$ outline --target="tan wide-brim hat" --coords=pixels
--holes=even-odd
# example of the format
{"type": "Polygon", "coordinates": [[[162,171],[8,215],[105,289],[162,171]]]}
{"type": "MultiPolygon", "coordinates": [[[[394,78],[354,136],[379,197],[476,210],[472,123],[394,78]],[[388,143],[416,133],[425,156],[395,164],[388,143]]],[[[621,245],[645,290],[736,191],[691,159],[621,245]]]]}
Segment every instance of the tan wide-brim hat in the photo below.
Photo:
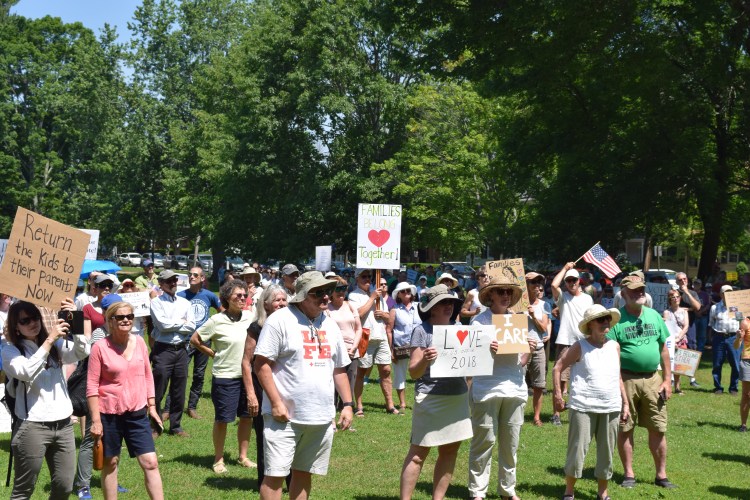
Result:
{"type": "Polygon", "coordinates": [[[309,292],[314,289],[327,287],[332,288],[338,285],[338,280],[326,279],[320,271],[310,271],[300,276],[295,283],[295,295],[293,299],[288,302],[295,303],[303,302],[307,297],[309,292]]]}
{"type": "Polygon", "coordinates": [[[444,284],[439,284],[429,288],[423,292],[418,309],[421,313],[425,313],[429,312],[431,308],[439,302],[448,299],[461,302],[457,295],[453,292],[444,284]]]}
{"type": "Polygon", "coordinates": [[[459,282],[452,274],[448,272],[444,272],[437,278],[436,283],[441,285],[445,280],[450,282],[449,288],[452,289],[458,286],[459,282]]]}
{"type": "Polygon", "coordinates": [[[588,324],[595,319],[609,315],[613,318],[609,326],[613,326],[620,321],[621,315],[618,309],[614,308],[608,309],[598,303],[586,309],[583,319],[579,323],[578,327],[580,332],[585,335],[590,335],[588,324]]]}
{"type": "Polygon", "coordinates": [[[522,289],[520,285],[512,281],[505,276],[496,276],[491,279],[489,283],[482,288],[479,292],[479,301],[485,306],[489,307],[491,304],[490,296],[493,289],[511,289],[512,293],[511,302],[509,306],[510,308],[514,305],[521,299],[522,293],[522,289]]]}

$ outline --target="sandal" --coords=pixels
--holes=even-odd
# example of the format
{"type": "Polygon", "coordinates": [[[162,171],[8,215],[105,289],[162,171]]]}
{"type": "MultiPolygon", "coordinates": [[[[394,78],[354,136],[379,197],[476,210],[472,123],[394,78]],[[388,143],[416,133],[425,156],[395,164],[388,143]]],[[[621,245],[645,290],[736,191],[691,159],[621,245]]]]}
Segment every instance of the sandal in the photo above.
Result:
{"type": "Polygon", "coordinates": [[[228,471],[223,461],[219,461],[219,462],[214,463],[212,467],[213,472],[217,474],[224,474],[228,472],[228,471]]]}
{"type": "Polygon", "coordinates": [[[398,410],[396,407],[393,407],[389,409],[384,410],[386,411],[386,413],[394,415],[402,415],[398,410]]]}
{"type": "Polygon", "coordinates": [[[237,461],[240,466],[247,468],[257,468],[257,464],[249,459],[250,458],[244,457],[246,458],[238,458],[237,461]]]}
{"type": "Polygon", "coordinates": [[[362,407],[356,409],[355,416],[360,417],[364,417],[364,412],[362,407]]]}
{"type": "Polygon", "coordinates": [[[533,422],[533,425],[537,427],[541,427],[543,426],[543,422],[541,420],[537,419],[536,418],[533,422]]]}

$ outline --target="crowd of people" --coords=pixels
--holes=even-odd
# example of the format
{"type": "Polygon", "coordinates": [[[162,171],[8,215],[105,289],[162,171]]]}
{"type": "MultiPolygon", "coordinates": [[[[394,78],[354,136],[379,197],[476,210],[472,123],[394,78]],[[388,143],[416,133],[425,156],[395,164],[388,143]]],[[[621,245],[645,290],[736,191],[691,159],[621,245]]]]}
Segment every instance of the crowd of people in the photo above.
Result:
{"type": "MultiPolygon", "coordinates": [[[[238,420],[236,466],[258,469],[260,498],[280,499],[285,481],[291,498],[308,498],[314,475],[326,475],[335,431],[354,431],[354,420],[366,417],[362,401],[363,387],[376,366],[385,412],[398,418],[411,406],[412,432],[400,479],[400,498],[411,498],[428,454],[437,447],[433,476],[433,498],[443,498],[451,482],[461,442],[469,441],[468,496],[477,499],[488,495],[493,449],[497,448],[499,497],[517,499],[517,454],[528,396],[532,394],[533,426],[543,426],[541,412],[548,385],[548,360],[552,360],[552,425],[562,425],[560,413],[568,411],[569,423],[563,499],[572,499],[591,440],[596,440],[598,498],[608,499],[615,445],[624,468],[623,488],[636,487],[633,457],[634,427],[646,428],[655,471],[653,484],[665,488],[677,488],[667,477],[667,402],[673,394],[683,394],[679,375],[672,376],[671,347],[713,350],[715,394],[723,394],[721,371],[724,361],[731,365],[728,393],[737,394],[741,381],[740,431],[745,432],[750,405],[750,317],[742,318],[726,306],[725,294],[735,287],[722,282],[706,285],[679,272],[662,314],[653,309],[644,273],[636,271],[611,280],[578,270],[572,261],[550,276],[531,271],[524,275],[492,274],[484,267],[467,277],[455,275],[449,267],[416,269],[416,274],[361,269],[340,273],[302,272],[292,263],[275,272],[249,265],[240,272],[225,271],[218,296],[209,290],[202,267],[190,268],[187,289],[177,292],[179,277],[172,269],[156,273],[152,262],[144,260],[144,273],[133,280],[99,272],[89,274],[87,290],[61,303],[61,311],[82,311],[84,329],[78,333],[57,312],[0,294],[0,317],[5,325],[1,360],[16,421],[10,445],[15,460],[12,499],[30,498],[45,458],[51,473],[51,498],[92,498],[90,482],[95,444],[103,447],[102,490],[106,499],[128,490],[119,484],[117,472],[122,441],[141,467],[149,498],[165,497],[154,444],[163,431],[176,438],[189,439],[181,418],[203,419],[198,410],[208,359],[212,357],[210,394],[214,409],[212,472],[220,476],[230,471],[224,460],[228,425],[238,420]],[[493,325],[493,315],[524,314],[528,325],[528,353],[499,355],[497,339],[489,345],[493,361],[492,374],[473,377],[432,378],[430,367],[439,354],[432,341],[434,327],[454,324],[493,325]],[[82,439],[76,468],[73,405],[67,381],[74,369],[85,370],[86,415],[81,417],[82,439]],[[148,292],[151,305],[146,315],[137,315],[124,293],[148,292]],[[406,400],[407,374],[415,381],[414,403],[406,400]],[[256,433],[256,460],[248,456],[252,428],[256,433]],[[194,373],[186,404],[191,359],[194,373]],[[525,284],[527,307],[520,308],[525,284]]],[[[750,288],[750,274],[743,276],[738,288],[750,288]]]]}

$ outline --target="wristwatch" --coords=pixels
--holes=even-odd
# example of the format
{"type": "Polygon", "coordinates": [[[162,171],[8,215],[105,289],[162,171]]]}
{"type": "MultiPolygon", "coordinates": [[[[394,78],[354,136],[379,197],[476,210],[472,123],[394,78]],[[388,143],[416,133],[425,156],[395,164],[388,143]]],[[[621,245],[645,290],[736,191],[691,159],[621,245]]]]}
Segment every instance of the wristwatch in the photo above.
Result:
{"type": "Polygon", "coordinates": [[[354,407],[354,403],[352,402],[344,402],[343,404],[342,402],[342,407],[354,407]]]}

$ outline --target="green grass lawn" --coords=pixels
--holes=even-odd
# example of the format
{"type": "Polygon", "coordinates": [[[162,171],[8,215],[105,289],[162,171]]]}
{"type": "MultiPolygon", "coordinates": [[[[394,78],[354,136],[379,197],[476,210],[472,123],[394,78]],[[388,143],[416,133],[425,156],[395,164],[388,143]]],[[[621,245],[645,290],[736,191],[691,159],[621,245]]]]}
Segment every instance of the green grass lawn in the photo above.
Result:
{"type": "MultiPolygon", "coordinates": [[[[669,498],[673,499],[750,498],[750,435],[737,433],[739,422],[739,397],[713,395],[709,355],[697,375],[701,388],[694,389],[684,382],[685,396],[673,396],[669,403],[668,476],[680,489],[668,491],[653,486],[654,468],[647,446],[645,429],[636,429],[635,471],[639,484],[630,491],[613,484],[609,491],[613,498],[669,498]]],[[[371,384],[365,388],[365,418],[355,419],[356,432],[341,432],[336,434],[328,476],[313,478],[313,498],[374,500],[397,498],[401,465],[409,445],[411,418],[387,415],[384,411],[379,386],[371,384]]],[[[232,464],[237,456],[236,426],[229,426],[225,459],[230,473],[218,477],[210,470],[213,454],[211,435],[213,409],[208,392],[210,384],[206,379],[205,391],[197,411],[206,418],[197,421],[184,416],[183,425],[192,437],[184,439],[164,435],[156,441],[166,498],[227,499],[257,498],[257,472],[232,464]]],[[[563,468],[567,443],[567,416],[563,415],[564,426],[556,427],[546,423],[541,429],[531,425],[531,402],[529,398],[518,457],[518,495],[522,498],[560,498],[564,488],[563,468]]],[[[146,498],[142,474],[135,460],[128,457],[124,448],[120,471],[120,483],[131,490],[124,498],[146,498]]],[[[467,484],[468,441],[462,445],[448,499],[464,499],[468,497],[467,484]]],[[[583,477],[577,484],[577,498],[596,499],[596,483],[593,477],[595,451],[592,443],[583,477]]],[[[430,499],[432,470],[435,456],[433,452],[424,468],[414,498],[430,499]]],[[[6,471],[10,436],[0,434],[0,470],[6,471]]],[[[44,466],[33,498],[47,498],[49,478],[44,466]]],[[[92,491],[95,498],[102,498],[98,473],[94,472],[92,491]]],[[[551,397],[545,397],[543,419],[547,423],[551,412],[551,397]]],[[[614,482],[622,480],[622,466],[616,455],[614,482]]],[[[489,498],[496,498],[496,470],[493,470],[489,498]]],[[[408,401],[413,401],[413,384],[408,384],[408,401]]],[[[250,456],[254,459],[255,451],[253,435],[250,456]]],[[[724,379],[728,380],[729,370],[725,364],[724,379]]]]}

